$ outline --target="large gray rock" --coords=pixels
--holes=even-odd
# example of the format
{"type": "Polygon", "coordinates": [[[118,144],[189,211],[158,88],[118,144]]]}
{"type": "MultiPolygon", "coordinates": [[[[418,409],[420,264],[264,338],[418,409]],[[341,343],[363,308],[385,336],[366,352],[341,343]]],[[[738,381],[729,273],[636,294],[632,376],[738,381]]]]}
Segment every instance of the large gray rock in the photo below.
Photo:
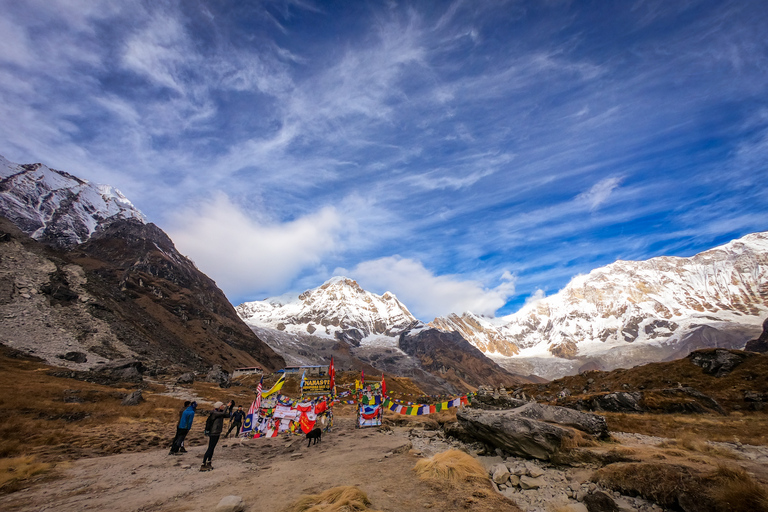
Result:
{"type": "Polygon", "coordinates": [[[211,370],[208,374],[206,380],[209,382],[219,384],[220,386],[228,384],[230,379],[229,373],[225,372],[220,365],[214,365],[211,370]]]}
{"type": "Polygon", "coordinates": [[[512,410],[513,413],[531,419],[562,425],[566,425],[600,438],[604,438],[608,436],[608,430],[605,417],[594,414],[581,412],[576,410],[563,407],[546,405],[532,402],[512,410]]]}
{"type": "Polygon", "coordinates": [[[215,508],[213,512],[243,512],[245,509],[245,504],[242,498],[238,496],[231,495],[223,497],[215,508]]]}
{"type": "Polygon", "coordinates": [[[180,385],[184,385],[193,384],[195,380],[195,376],[194,373],[189,372],[183,374],[177,378],[176,383],[176,384],[180,385]]]}
{"type": "Polygon", "coordinates": [[[511,411],[483,411],[466,408],[457,412],[457,419],[467,432],[471,434],[475,439],[497,447],[516,456],[546,460],[550,460],[560,451],[563,440],[571,438],[574,434],[567,428],[531,419],[515,414],[511,411]]]}

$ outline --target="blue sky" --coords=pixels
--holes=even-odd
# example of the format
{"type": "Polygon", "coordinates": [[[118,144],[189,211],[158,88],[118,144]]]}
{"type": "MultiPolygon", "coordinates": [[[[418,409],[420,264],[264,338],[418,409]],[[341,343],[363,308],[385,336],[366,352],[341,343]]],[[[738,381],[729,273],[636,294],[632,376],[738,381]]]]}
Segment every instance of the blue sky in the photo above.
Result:
{"type": "Polygon", "coordinates": [[[311,288],[340,273],[374,292],[392,291],[421,319],[467,310],[496,316],[513,312],[528,300],[557,292],[575,275],[620,259],[642,259],[662,255],[688,256],[748,233],[768,229],[768,37],[768,4],[760,1],[571,1],[421,2],[203,1],[151,2],[71,0],[0,1],[0,154],[17,163],[39,162],[121,190],[225,291],[233,304],[311,288]]]}

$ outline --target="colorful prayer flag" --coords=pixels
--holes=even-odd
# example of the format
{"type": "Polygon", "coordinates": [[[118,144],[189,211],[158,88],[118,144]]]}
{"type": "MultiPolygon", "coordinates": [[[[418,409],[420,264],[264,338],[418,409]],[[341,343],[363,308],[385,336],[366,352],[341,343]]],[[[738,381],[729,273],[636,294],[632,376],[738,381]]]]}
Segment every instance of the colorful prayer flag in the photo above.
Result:
{"type": "Polygon", "coordinates": [[[285,373],[282,373],[280,377],[273,387],[267,392],[260,395],[264,398],[266,398],[271,395],[280,391],[282,387],[285,382],[285,373]]]}

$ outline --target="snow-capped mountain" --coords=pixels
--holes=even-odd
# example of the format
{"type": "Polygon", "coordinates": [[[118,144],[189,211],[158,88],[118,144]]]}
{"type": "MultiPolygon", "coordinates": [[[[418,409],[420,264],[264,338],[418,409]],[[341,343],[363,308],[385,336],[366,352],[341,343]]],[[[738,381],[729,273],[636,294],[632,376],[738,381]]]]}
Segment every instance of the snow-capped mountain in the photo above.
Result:
{"type": "Polygon", "coordinates": [[[455,331],[462,335],[466,340],[485,353],[494,355],[513,356],[519,353],[518,346],[506,339],[497,326],[492,323],[490,319],[467,312],[462,315],[451,314],[446,317],[438,317],[428,325],[447,332],[455,331]]]}
{"type": "MultiPolygon", "coordinates": [[[[589,363],[594,367],[607,369],[663,359],[677,353],[684,344],[694,349],[691,333],[704,325],[733,334],[726,337],[730,343],[741,344],[759,331],[759,326],[768,313],[768,232],[752,234],[689,258],[659,257],[644,261],[619,261],[575,278],[558,293],[526,306],[515,314],[494,321],[469,314],[437,319],[431,324],[442,329],[459,330],[465,338],[505,367],[524,374],[549,363],[555,374],[572,373],[589,363]],[[520,366],[526,358],[535,362],[535,368],[520,366]],[[509,359],[518,350],[519,355],[509,359]]],[[[709,337],[699,343],[722,343],[724,339],[709,337]]]]}
{"type": "Polygon", "coordinates": [[[327,364],[332,355],[340,368],[390,373],[410,377],[424,389],[434,393],[455,392],[482,384],[507,385],[527,380],[508,373],[455,332],[440,332],[419,322],[395,296],[388,292],[380,296],[362,289],[357,282],[345,277],[334,277],[319,287],[307,291],[297,296],[276,298],[242,304],[236,307],[237,313],[255,333],[291,364],[327,364]]]}
{"type": "Polygon", "coordinates": [[[245,322],[252,326],[269,328],[294,334],[299,333],[348,341],[354,345],[359,345],[364,340],[379,337],[394,337],[402,331],[418,322],[403,304],[392,294],[387,292],[380,296],[362,289],[355,281],[345,277],[334,277],[319,287],[304,292],[297,296],[276,298],[244,303],[236,307],[236,311],[245,322]]]}
{"type": "Polygon", "coordinates": [[[97,228],[104,227],[117,219],[135,219],[146,224],[145,216],[118,190],[108,185],[93,184],[64,172],[52,169],[42,164],[13,164],[0,155],[0,215],[7,217],[23,231],[36,240],[68,248],[87,241],[97,228]]]}

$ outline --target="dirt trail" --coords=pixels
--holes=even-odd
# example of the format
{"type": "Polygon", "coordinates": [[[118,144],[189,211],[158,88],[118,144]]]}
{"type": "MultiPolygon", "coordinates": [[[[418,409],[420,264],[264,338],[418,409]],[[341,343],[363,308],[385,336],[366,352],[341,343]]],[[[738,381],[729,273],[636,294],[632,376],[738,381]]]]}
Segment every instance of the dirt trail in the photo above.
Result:
{"type": "MultiPolygon", "coordinates": [[[[221,441],[213,458],[214,471],[200,473],[199,469],[205,445],[188,447],[189,452],[181,456],[169,456],[166,449],[74,461],[55,479],[0,498],[0,510],[9,511],[33,510],[38,511],[55,510],[59,512],[88,510],[133,511],[182,511],[213,510],[221,498],[231,494],[241,496],[247,504],[247,511],[279,511],[301,494],[313,494],[338,485],[356,485],[367,493],[375,508],[388,511],[409,511],[442,510],[446,493],[415,478],[412,469],[418,459],[407,452],[409,440],[407,429],[396,428],[389,434],[373,429],[355,430],[351,419],[340,418],[332,432],[324,435],[321,444],[308,448],[304,437],[221,441]],[[403,453],[393,454],[399,447],[403,453]]],[[[472,510],[517,510],[511,503],[497,496],[484,506],[472,510]],[[499,498],[507,503],[499,509],[499,498]]]]}

